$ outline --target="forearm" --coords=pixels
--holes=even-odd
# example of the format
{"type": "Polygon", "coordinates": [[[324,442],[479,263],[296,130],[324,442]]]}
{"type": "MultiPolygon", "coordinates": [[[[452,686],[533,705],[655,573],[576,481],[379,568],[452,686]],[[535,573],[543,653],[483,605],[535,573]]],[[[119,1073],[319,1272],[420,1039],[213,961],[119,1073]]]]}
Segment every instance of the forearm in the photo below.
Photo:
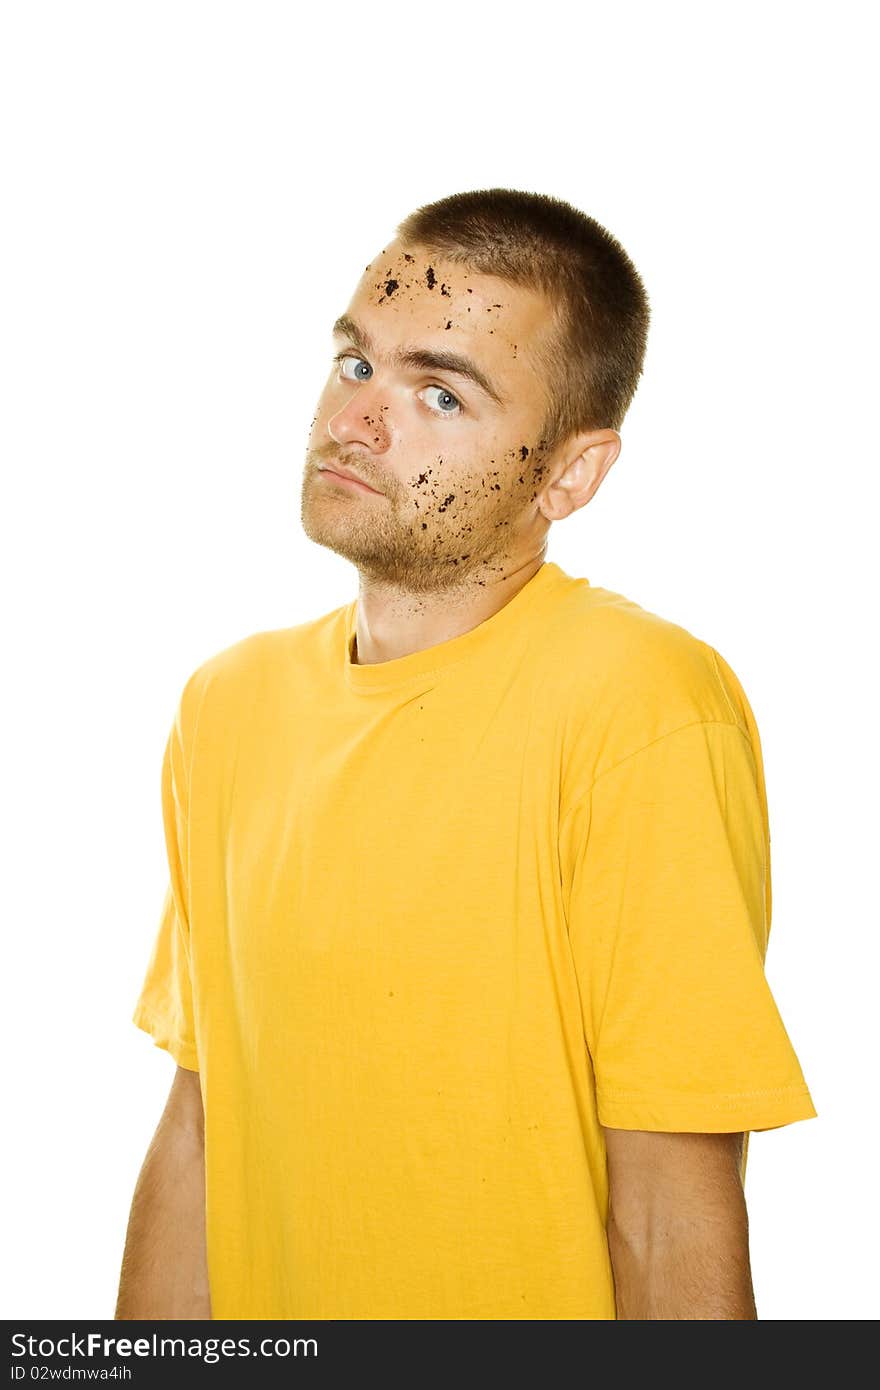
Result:
{"type": "Polygon", "coordinates": [[[739,1209],[727,1212],[715,1227],[704,1222],[694,1229],[676,1229],[674,1223],[657,1222],[655,1228],[635,1233],[621,1231],[612,1218],[609,1222],[608,1237],[613,1269],[618,1319],[629,1320],[753,1320],[757,1318],[750,1271],[745,1204],[739,1209]]]}
{"type": "Polygon", "coordinates": [[[125,1320],[211,1319],[206,1250],[204,1144],[199,1138],[162,1118],[137,1180],[127,1228],[115,1318],[125,1320]]]}

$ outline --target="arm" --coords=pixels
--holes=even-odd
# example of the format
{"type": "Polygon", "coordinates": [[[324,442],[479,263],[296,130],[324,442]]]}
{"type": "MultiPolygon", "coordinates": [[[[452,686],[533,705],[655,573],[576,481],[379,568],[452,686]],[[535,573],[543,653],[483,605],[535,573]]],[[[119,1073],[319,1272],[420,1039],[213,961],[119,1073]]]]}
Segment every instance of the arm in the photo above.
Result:
{"type": "Polygon", "coordinates": [[[199,1074],[178,1066],[167,1102],[138,1177],[127,1228],[115,1320],[211,1319],[207,1266],[205,1225],[204,1118],[199,1074]]]}
{"type": "Polygon", "coordinates": [[[751,1320],[757,1319],[750,1273],[747,1214],[741,1176],[742,1134],[702,1133],[667,1133],[605,1128],[610,1190],[607,1234],[615,1285],[618,1318],[628,1320],[751,1320]]]}

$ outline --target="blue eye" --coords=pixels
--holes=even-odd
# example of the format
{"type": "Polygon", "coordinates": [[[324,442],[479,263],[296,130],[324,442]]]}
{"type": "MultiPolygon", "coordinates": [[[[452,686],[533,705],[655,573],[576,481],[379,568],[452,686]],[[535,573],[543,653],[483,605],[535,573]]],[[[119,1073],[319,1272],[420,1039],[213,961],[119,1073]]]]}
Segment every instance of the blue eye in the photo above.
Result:
{"type": "Polygon", "coordinates": [[[358,366],[367,367],[370,374],[372,373],[372,369],[365,361],[352,354],[344,352],[340,352],[334,356],[333,361],[339,364],[341,374],[346,379],[358,381],[369,380],[369,375],[360,375],[348,376],[344,370],[343,364],[347,362],[354,362],[356,373],[358,366]]]}
{"type": "Polygon", "coordinates": [[[437,386],[428,386],[426,390],[439,392],[440,400],[444,400],[448,402],[452,402],[454,408],[448,409],[444,407],[440,408],[438,413],[454,415],[462,412],[463,407],[456,397],[445,388],[437,386]]]}
{"type": "MultiPolygon", "coordinates": [[[[333,356],[333,362],[338,365],[340,374],[344,379],[362,382],[370,379],[373,370],[369,363],[352,353],[343,350],[333,356]],[[354,364],[350,371],[346,370],[345,363],[354,364]],[[360,372],[360,367],[367,368],[365,373],[360,372]]],[[[465,407],[454,394],[439,386],[433,384],[423,390],[439,392],[439,405],[431,408],[435,413],[454,417],[463,413],[465,407]]]]}

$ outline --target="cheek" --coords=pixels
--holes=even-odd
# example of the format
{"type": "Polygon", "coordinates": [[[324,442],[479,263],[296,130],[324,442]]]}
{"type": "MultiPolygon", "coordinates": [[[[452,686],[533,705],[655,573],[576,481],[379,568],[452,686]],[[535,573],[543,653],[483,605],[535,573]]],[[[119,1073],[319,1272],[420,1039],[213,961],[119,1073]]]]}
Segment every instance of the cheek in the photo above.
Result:
{"type": "Polygon", "coordinates": [[[496,464],[494,460],[481,456],[476,459],[460,450],[449,447],[425,461],[417,470],[408,472],[406,490],[414,505],[423,515],[440,520],[456,519],[469,512],[491,506],[498,498],[500,470],[495,474],[496,464]]]}

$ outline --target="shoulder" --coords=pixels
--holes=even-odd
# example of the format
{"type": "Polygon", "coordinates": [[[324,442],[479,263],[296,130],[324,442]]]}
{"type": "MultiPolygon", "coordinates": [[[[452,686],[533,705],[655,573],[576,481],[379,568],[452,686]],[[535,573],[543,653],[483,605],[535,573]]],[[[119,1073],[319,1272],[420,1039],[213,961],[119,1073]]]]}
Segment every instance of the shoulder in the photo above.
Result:
{"type": "Polygon", "coordinates": [[[339,630],[345,619],[348,606],[341,606],[316,618],[295,625],[252,632],[214,651],[192,668],[179,694],[177,719],[183,730],[186,742],[191,742],[198,726],[206,714],[228,725],[259,710],[262,702],[285,690],[287,682],[314,665],[316,655],[325,645],[339,640],[339,630]]]}
{"type": "Polygon", "coordinates": [[[563,681],[570,745],[579,752],[578,782],[591,781],[609,767],[665,735],[699,722],[735,726],[752,741],[758,737],[753,714],[738,675],[713,644],[673,619],[645,607],[617,591],[574,580],[560,595],[550,638],[551,658],[563,681]]]}

